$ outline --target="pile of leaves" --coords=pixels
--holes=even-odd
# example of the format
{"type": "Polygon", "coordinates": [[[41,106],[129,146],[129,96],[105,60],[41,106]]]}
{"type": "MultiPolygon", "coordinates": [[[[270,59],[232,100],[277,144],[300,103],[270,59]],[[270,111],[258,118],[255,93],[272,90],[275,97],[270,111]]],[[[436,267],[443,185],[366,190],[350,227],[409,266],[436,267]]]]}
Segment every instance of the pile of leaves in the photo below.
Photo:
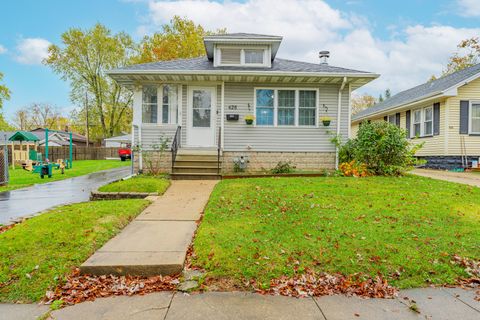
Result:
{"type": "Polygon", "coordinates": [[[175,290],[178,283],[179,283],[178,276],[154,276],[150,277],[128,276],[116,276],[112,275],[104,276],[80,275],[80,271],[77,267],[67,278],[65,283],[59,286],[53,291],[47,291],[44,301],[47,305],[56,301],[61,300],[64,304],[71,305],[87,301],[94,301],[96,298],[123,295],[141,295],[154,292],[175,290]]]}
{"type": "Polygon", "coordinates": [[[461,286],[475,287],[475,285],[477,289],[475,299],[476,301],[480,301],[480,261],[475,261],[471,259],[461,257],[457,255],[453,255],[452,259],[452,263],[461,266],[469,276],[469,278],[459,279],[458,281],[461,286]]]}
{"type": "Polygon", "coordinates": [[[365,164],[359,163],[354,160],[353,160],[349,162],[340,163],[339,169],[342,173],[343,176],[364,177],[368,176],[368,172],[367,168],[365,164]]]}
{"type": "Polygon", "coordinates": [[[11,225],[1,226],[0,227],[0,234],[1,234],[13,228],[13,226],[14,228],[16,224],[9,224],[11,225]]]}
{"type": "Polygon", "coordinates": [[[340,274],[331,274],[323,273],[317,274],[312,270],[308,269],[302,274],[298,274],[291,278],[284,276],[277,279],[272,279],[268,289],[263,289],[256,287],[255,291],[262,294],[269,294],[296,297],[321,296],[325,295],[342,294],[353,296],[358,296],[376,298],[392,298],[396,296],[398,291],[395,287],[390,286],[385,279],[380,276],[373,278],[369,277],[365,277],[359,274],[348,276],[344,276],[340,274]]]}

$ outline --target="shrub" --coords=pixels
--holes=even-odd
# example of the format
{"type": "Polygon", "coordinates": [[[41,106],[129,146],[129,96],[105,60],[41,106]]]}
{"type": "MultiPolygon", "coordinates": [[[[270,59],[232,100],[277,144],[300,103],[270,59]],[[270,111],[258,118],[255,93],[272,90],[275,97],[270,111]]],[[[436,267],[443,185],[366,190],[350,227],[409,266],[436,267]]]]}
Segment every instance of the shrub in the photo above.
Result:
{"type": "Polygon", "coordinates": [[[340,162],[348,162],[355,160],[357,163],[364,164],[369,173],[375,175],[399,175],[403,174],[414,165],[416,164],[416,160],[414,156],[417,150],[423,146],[423,144],[412,146],[406,137],[406,131],[393,124],[382,121],[381,122],[363,123],[360,127],[356,138],[349,141],[340,147],[339,154],[340,162]]]}
{"type": "Polygon", "coordinates": [[[293,167],[290,161],[279,161],[275,167],[270,170],[271,173],[274,174],[290,173],[294,171],[295,167],[294,165],[293,167]]]}

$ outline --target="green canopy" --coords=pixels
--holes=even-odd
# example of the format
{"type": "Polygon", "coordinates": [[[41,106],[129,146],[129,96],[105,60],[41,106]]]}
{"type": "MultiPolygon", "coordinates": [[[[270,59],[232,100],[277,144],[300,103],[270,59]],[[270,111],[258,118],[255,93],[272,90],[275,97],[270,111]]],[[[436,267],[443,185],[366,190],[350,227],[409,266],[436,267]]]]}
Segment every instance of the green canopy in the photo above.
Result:
{"type": "Polygon", "coordinates": [[[25,141],[34,142],[39,141],[39,138],[37,136],[30,132],[24,131],[18,131],[8,139],[10,140],[8,141],[25,141]]]}

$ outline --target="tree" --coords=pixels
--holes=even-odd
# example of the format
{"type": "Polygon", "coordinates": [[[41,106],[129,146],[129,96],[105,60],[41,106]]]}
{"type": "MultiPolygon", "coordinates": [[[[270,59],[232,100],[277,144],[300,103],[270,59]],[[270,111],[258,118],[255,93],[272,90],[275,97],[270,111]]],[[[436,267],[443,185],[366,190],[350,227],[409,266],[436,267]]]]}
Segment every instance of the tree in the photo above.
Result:
{"type": "Polygon", "coordinates": [[[354,96],[352,99],[352,114],[355,114],[363,110],[372,106],[376,103],[376,99],[373,96],[366,94],[359,96],[354,96]]]}
{"type": "Polygon", "coordinates": [[[20,130],[31,130],[37,128],[48,128],[56,130],[64,130],[68,127],[70,122],[68,118],[63,117],[61,113],[57,107],[49,104],[43,103],[32,103],[30,106],[22,108],[16,111],[14,118],[14,122],[20,130]]]}
{"type": "MultiPolygon", "coordinates": [[[[0,109],[2,109],[4,100],[9,100],[10,98],[11,91],[4,85],[0,84],[0,109]]],[[[3,79],[3,73],[0,72],[0,81],[4,80],[3,79]]]]}
{"type": "Polygon", "coordinates": [[[389,99],[391,96],[391,92],[389,88],[386,89],[384,95],[385,93],[385,99],[389,99]]]}
{"type": "Polygon", "coordinates": [[[170,23],[162,26],[162,31],[151,36],[146,36],[141,43],[140,56],[134,60],[137,63],[144,63],[163,60],[169,60],[181,58],[191,58],[201,56],[205,54],[205,50],[203,42],[203,37],[214,34],[225,33],[225,29],[220,29],[215,32],[207,31],[200,25],[196,25],[193,21],[186,18],[182,18],[178,16],[174,16],[170,23]]]}
{"type": "Polygon", "coordinates": [[[130,126],[131,119],[130,114],[132,106],[133,92],[121,86],[106,75],[106,71],[130,64],[138,49],[129,35],[122,32],[113,35],[110,30],[101,24],[96,24],[93,28],[86,30],[72,28],[62,34],[62,47],[55,45],[49,46],[49,56],[43,61],[64,79],[71,81],[71,99],[78,105],[83,105],[85,89],[92,98],[91,102],[100,126],[102,138],[110,137],[121,132],[121,128],[130,126]]]}
{"type": "Polygon", "coordinates": [[[450,74],[472,66],[478,64],[480,61],[480,41],[479,37],[474,37],[461,41],[457,46],[457,52],[452,55],[449,59],[446,69],[443,71],[442,76],[450,74]]]}
{"type": "MultiPolygon", "coordinates": [[[[1,112],[0,114],[0,131],[14,131],[15,129],[10,123],[6,121],[3,114],[1,112]]],[[[0,136],[0,141],[2,141],[4,137],[0,136]]]]}

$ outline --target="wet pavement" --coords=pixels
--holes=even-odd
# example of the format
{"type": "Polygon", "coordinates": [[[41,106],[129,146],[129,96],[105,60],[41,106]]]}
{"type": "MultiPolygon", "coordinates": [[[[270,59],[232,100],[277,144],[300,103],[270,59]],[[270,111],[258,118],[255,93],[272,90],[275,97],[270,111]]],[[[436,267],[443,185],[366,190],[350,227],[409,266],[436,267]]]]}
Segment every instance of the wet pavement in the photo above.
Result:
{"type": "Polygon", "coordinates": [[[130,174],[130,167],[123,167],[114,169],[97,172],[82,176],[43,184],[39,184],[29,187],[0,193],[0,224],[6,225],[17,219],[33,215],[53,207],[66,204],[88,201],[90,196],[90,192],[95,189],[110,182],[126,177],[130,174]]]}

